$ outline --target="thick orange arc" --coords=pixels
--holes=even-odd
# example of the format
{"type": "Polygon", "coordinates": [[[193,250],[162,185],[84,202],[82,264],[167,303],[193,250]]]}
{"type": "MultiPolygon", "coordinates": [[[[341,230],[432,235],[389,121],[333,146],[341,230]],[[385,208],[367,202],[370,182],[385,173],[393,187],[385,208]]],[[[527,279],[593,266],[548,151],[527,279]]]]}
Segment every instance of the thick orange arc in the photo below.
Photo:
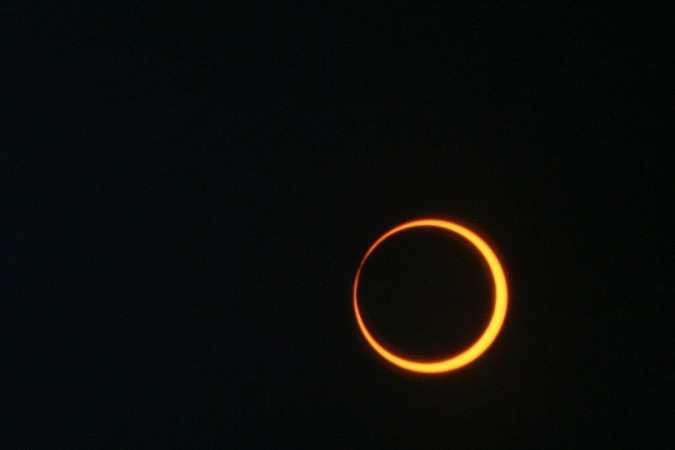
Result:
{"type": "Polygon", "coordinates": [[[473,231],[461,225],[446,220],[434,219],[421,219],[404,223],[388,231],[372,244],[362,259],[356,274],[353,287],[353,302],[357,323],[363,335],[372,348],[384,359],[401,368],[414,372],[431,374],[451,371],[462,367],[472,362],[484,353],[495,340],[504,322],[507,310],[508,296],[506,277],[502,266],[496,254],[486,242],[473,231]],[[420,361],[403,358],[383,346],[372,336],[362,319],[358,304],[358,285],[362,269],[368,258],[379,245],[391,236],[402,231],[421,227],[429,227],[438,228],[458,234],[470,242],[481,254],[487,263],[490,270],[494,284],[494,305],[491,318],[482,335],[471,345],[459,353],[448,358],[435,361],[420,361]]]}

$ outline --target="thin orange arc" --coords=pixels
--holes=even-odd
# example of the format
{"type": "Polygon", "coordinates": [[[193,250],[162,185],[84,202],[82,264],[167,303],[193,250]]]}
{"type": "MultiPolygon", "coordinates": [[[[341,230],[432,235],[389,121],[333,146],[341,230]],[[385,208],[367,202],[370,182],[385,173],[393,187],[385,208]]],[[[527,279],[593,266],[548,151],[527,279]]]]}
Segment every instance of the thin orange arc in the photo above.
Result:
{"type": "Polygon", "coordinates": [[[353,288],[353,301],[356,318],[359,327],[366,340],[375,351],[386,360],[399,367],[410,371],[429,374],[446,372],[460,368],[472,362],[484,353],[494,341],[502,328],[506,315],[508,299],[508,292],[506,278],[502,265],[492,248],[479,236],[473,231],[459,224],[445,220],[435,219],[423,219],[406,222],[388,231],[372,244],[362,259],[355,276],[353,288]],[[449,358],[435,361],[418,361],[404,358],[385,348],[374,338],[367,328],[361,316],[358,304],[358,285],[361,272],[366,260],[379,245],[388,238],[397,233],[406,230],[421,227],[431,227],[443,229],[457,234],[468,240],[481,254],[487,263],[490,270],[494,284],[494,306],[491,318],[483,334],[468,348],[449,358]]]}

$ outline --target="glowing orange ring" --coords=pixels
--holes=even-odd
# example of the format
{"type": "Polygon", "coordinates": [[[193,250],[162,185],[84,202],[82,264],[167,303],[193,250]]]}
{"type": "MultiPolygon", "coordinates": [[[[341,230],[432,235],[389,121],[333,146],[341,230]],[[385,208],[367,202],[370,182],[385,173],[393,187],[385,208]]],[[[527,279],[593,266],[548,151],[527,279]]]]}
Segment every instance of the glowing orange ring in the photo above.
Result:
{"type": "Polygon", "coordinates": [[[410,371],[422,373],[439,373],[454,370],[469,364],[485,352],[496,338],[502,326],[506,316],[508,297],[506,278],[501,264],[495,253],[485,241],[474,232],[463,226],[446,220],[434,219],[421,219],[404,223],[390,230],[380,237],[368,250],[362,260],[356,273],[353,288],[353,301],[356,318],[359,327],[366,340],[377,353],[386,360],[399,367],[410,371]],[[471,346],[459,353],[449,358],[436,361],[418,361],[402,358],[384,347],[372,336],[363,322],[359,308],[357,294],[360,275],[365,262],[375,249],[386,239],[399,232],[417,227],[429,227],[440,228],[458,234],[475,246],[485,259],[491,272],[495,288],[493,313],[489,323],[482,335],[471,346]]]}

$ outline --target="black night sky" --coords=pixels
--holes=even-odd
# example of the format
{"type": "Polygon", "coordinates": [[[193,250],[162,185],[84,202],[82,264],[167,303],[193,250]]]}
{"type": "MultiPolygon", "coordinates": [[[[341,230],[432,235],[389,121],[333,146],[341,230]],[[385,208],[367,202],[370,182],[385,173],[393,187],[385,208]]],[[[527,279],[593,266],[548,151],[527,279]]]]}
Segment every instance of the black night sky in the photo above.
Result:
{"type": "MultiPolygon", "coordinates": [[[[673,421],[673,318],[672,149],[665,144],[672,132],[672,84],[666,75],[668,15],[647,4],[633,10],[616,2],[605,7],[497,2],[464,8],[435,4],[364,6],[360,3],[227,4],[223,2],[123,6],[114,1],[65,6],[25,2],[3,8],[2,133],[2,300],[0,308],[2,448],[666,448],[673,421]],[[420,217],[441,217],[465,223],[485,236],[503,259],[510,287],[509,311],[502,332],[487,352],[472,364],[448,375],[422,376],[400,371],[377,357],[360,335],[352,310],[351,287],[361,257],[377,237],[397,224],[420,217]]],[[[481,260],[461,241],[439,233],[413,232],[392,239],[370,261],[363,282],[364,312],[382,338],[408,354],[436,357],[461,349],[477,337],[489,316],[491,292],[481,260]]]]}

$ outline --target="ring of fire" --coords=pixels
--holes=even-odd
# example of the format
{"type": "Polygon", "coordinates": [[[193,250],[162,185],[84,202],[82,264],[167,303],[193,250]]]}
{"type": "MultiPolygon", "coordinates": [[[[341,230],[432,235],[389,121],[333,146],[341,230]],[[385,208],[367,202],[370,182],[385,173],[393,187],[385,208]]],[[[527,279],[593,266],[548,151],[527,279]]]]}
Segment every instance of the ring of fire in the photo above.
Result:
{"type": "Polygon", "coordinates": [[[496,338],[504,322],[507,310],[508,296],[506,277],[501,263],[495,253],[487,243],[473,231],[459,224],[445,220],[435,219],[422,219],[406,222],[391,229],[375,241],[364,255],[357,270],[353,286],[353,304],[357,322],[360,329],[367,342],[382,358],[399,367],[410,371],[429,374],[446,372],[460,368],[472,362],[484,353],[496,338]],[[420,361],[403,358],[380,344],[371,334],[362,319],[358,304],[358,286],[362,268],[369,257],[377,247],[390,237],[402,231],[422,227],[439,228],[459,235],[470,242],[481,254],[489,266],[494,284],[494,305],[491,318],[486,328],[480,337],[466,349],[446,359],[434,361],[420,361]]]}

